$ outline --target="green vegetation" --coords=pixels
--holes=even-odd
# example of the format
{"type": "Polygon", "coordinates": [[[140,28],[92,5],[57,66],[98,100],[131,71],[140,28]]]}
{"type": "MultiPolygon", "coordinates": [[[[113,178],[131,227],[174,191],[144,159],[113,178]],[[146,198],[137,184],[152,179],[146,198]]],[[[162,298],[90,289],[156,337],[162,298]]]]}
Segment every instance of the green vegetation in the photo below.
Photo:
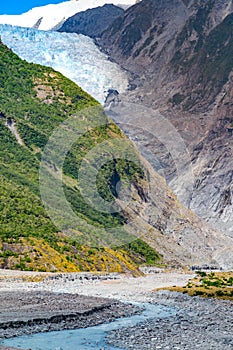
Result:
{"type": "Polygon", "coordinates": [[[205,84],[209,80],[211,80],[213,84],[217,85],[218,89],[222,87],[226,83],[233,66],[232,53],[233,55],[233,44],[232,40],[233,36],[233,13],[225,18],[223,22],[212,31],[207,38],[206,42],[204,46],[200,61],[202,69],[203,77],[199,77],[205,84]]]}
{"type": "MultiPolygon", "coordinates": [[[[144,243],[139,245],[111,250],[109,246],[123,239],[132,239],[123,228],[126,218],[124,213],[105,213],[96,210],[86,203],[82,197],[78,185],[78,175],[79,167],[89,151],[95,146],[104,141],[111,143],[111,139],[126,139],[117,126],[107,119],[103,112],[99,112],[91,118],[104,118],[103,126],[90,129],[75,143],[67,155],[63,168],[63,186],[66,197],[76,214],[83,219],[86,225],[80,225],[72,237],[58,231],[48,216],[42,204],[39,188],[39,169],[42,152],[53,130],[62,122],[79,111],[84,113],[76,123],[85,123],[85,117],[84,108],[98,106],[96,101],[68,79],[52,69],[28,63],[20,59],[7,48],[0,43],[0,202],[0,267],[25,270],[52,271],[125,271],[137,271],[138,264],[146,262],[151,263],[156,261],[157,253],[144,243]],[[23,144],[19,143],[13,132],[7,127],[6,123],[14,125],[19,134],[23,144]],[[111,236],[107,228],[119,227],[118,237],[111,236]],[[92,225],[91,233],[88,224],[92,225]]],[[[128,180],[143,193],[143,184],[146,180],[145,175],[138,163],[137,155],[132,145],[128,142],[127,151],[130,156],[131,161],[116,159],[107,163],[99,170],[97,178],[97,187],[101,196],[106,200],[110,201],[117,197],[116,185],[119,180],[123,181],[128,180]]],[[[114,150],[109,149],[109,155],[114,155],[114,150]]],[[[87,123],[91,123],[91,119],[87,123]]]]}
{"type": "Polygon", "coordinates": [[[168,289],[174,291],[185,293],[191,296],[198,296],[210,298],[217,298],[224,299],[233,300],[233,272],[215,272],[207,273],[203,271],[197,271],[197,277],[189,281],[185,287],[174,287],[168,289]]]}
{"type": "Polygon", "coordinates": [[[143,241],[139,239],[137,239],[127,245],[123,246],[122,248],[129,253],[130,256],[135,256],[135,262],[141,264],[142,259],[141,257],[145,258],[144,259],[144,263],[146,264],[153,265],[158,264],[161,260],[161,256],[153,249],[147,244],[143,241]]]}

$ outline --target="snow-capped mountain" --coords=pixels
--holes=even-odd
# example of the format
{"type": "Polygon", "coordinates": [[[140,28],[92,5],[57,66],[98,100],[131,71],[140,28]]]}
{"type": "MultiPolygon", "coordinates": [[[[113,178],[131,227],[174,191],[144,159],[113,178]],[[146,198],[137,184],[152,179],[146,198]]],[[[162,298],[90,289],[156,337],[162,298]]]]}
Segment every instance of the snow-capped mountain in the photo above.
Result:
{"type": "Polygon", "coordinates": [[[17,26],[36,28],[43,30],[50,30],[57,27],[61,26],[65,20],[77,13],[83,11],[100,6],[107,4],[113,4],[125,8],[129,7],[135,4],[136,0],[71,0],[55,4],[51,4],[39,7],[36,7],[27,12],[20,15],[0,15],[0,24],[9,24],[17,26]]]}
{"type": "Polygon", "coordinates": [[[27,61],[51,67],[58,71],[75,82],[100,102],[104,103],[108,90],[111,89],[117,90],[121,93],[126,92],[128,85],[128,77],[126,73],[120,69],[118,65],[108,60],[108,56],[100,51],[91,38],[81,35],[66,33],[60,33],[53,31],[48,32],[30,28],[15,27],[10,25],[0,25],[0,34],[2,42],[10,48],[23,59],[27,61]]]}

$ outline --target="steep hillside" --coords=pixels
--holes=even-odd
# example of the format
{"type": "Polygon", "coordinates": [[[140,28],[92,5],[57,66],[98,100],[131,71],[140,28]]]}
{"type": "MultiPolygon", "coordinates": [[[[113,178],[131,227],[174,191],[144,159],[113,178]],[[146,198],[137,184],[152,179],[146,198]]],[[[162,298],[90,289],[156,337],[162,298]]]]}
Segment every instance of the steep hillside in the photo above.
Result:
{"type": "MultiPolygon", "coordinates": [[[[95,129],[84,135],[80,141],[70,151],[66,159],[64,169],[65,175],[63,184],[67,197],[72,204],[75,212],[87,222],[92,224],[92,231],[96,226],[96,234],[100,234],[101,240],[93,231],[89,238],[89,246],[86,239],[77,239],[86,233],[82,226],[77,234],[71,236],[60,232],[54,225],[43,208],[40,196],[38,173],[42,151],[53,129],[69,116],[87,108],[99,105],[96,101],[84,92],[80,88],[57,72],[41,66],[27,63],[21,60],[1,43],[0,50],[1,59],[0,64],[0,98],[1,102],[0,119],[0,162],[1,174],[0,178],[1,196],[0,262],[1,267],[12,268],[60,271],[98,270],[121,271],[136,270],[138,264],[145,262],[154,263],[160,260],[159,255],[146,244],[139,239],[129,246],[114,251],[114,241],[109,245],[105,237],[108,237],[105,227],[122,225],[125,217],[121,214],[106,214],[95,210],[86,203],[76,186],[76,182],[78,165],[89,149],[99,142],[110,139],[124,138],[118,128],[106,119],[103,113],[95,116],[103,119],[103,126],[95,129]]],[[[133,171],[135,184],[140,187],[141,170],[127,164],[116,165],[110,164],[99,174],[98,181],[103,196],[111,199],[111,193],[108,189],[108,182],[114,186],[113,172],[126,176],[133,171]]],[[[123,228],[121,233],[127,235],[123,228]]],[[[129,144],[129,150],[134,151],[129,144]]]]}
{"type": "Polygon", "coordinates": [[[67,19],[58,31],[61,32],[73,33],[82,34],[94,38],[99,37],[102,33],[114,20],[117,17],[124,13],[124,11],[122,8],[115,6],[111,4],[107,4],[101,7],[98,7],[81,12],[78,13],[71,17],[67,19]]]}
{"type": "Polygon", "coordinates": [[[1,107],[0,129],[1,135],[0,151],[1,181],[1,246],[0,250],[1,266],[7,268],[33,269],[59,271],[99,270],[112,271],[136,271],[139,264],[167,263],[176,265],[211,264],[224,267],[232,266],[232,240],[209,227],[191,212],[183,207],[167,186],[163,178],[154,172],[147,162],[140,157],[121,131],[106,116],[96,101],[69,80],[51,69],[22,61],[1,43],[0,79],[1,85],[0,93],[1,107]],[[46,189],[43,195],[47,210],[43,207],[40,195],[43,182],[40,176],[40,189],[38,176],[42,152],[53,130],[65,120],[71,120],[72,124],[62,124],[60,132],[73,131],[63,143],[57,137],[52,142],[52,149],[47,146],[43,159],[46,189]],[[86,131],[72,146],[66,156],[61,169],[59,149],[62,154],[72,135],[78,135],[84,126],[86,131]],[[118,210],[106,211],[92,205],[99,203],[98,194],[111,209],[115,209],[111,201],[116,200],[118,210]],[[131,191],[132,200],[125,206],[121,202],[121,193],[124,188],[131,191]],[[84,179],[79,177],[79,171],[86,163],[89,167],[84,179]],[[72,217],[66,214],[66,202],[70,203],[72,217]],[[94,184],[99,192],[91,196],[91,188],[94,184]],[[99,152],[93,162],[93,148],[99,152]],[[109,160],[101,163],[103,155],[109,160]],[[62,193],[58,185],[62,182],[62,193]],[[99,148],[103,144],[105,148],[99,148]],[[63,173],[62,180],[59,177],[63,173]]]}
{"type": "MultiPolygon", "coordinates": [[[[106,49],[115,60],[119,61],[122,65],[135,73],[145,74],[145,66],[150,70],[149,64],[155,61],[155,56],[159,56],[159,52],[166,49],[167,44],[176,34],[188,16],[189,11],[185,5],[181,0],[160,0],[156,1],[150,0],[144,0],[131,7],[123,14],[117,18],[103,34],[100,43],[102,47],[106,49]]],[[[150,68],[154,69],[154,66],[150,68]]]]}
{"type": "MultiPolygon", "coordinates": [[[[180,183],[170,154],[166,149],[166,144],[162,144],[143,131],[143,121],[140,130],[126,126],[125,129],[135,141],[139,148],[157,170],[162,171],[171,187],[178,195],[181,200],[203,218],[211,222],[228,235],[233,236],[232,185],[232,172],[231,159],[233,143],[232,138],[232,95],[233,49],[232,45],[233,11],[232,1],[220,0],[213,0],[206,2],[196,0],[192,1],[171,0],[159,1],[144,0],[130,8],[122,15],[116,19],[113,23],[103,34],[98,43],[110,54],[110,57],[132,72],[131,91],[124,97],[128,101],[139,102],[160,111],[166,119],[174,125],[177,131],[182,137],[190,153],[195,181],[192,193],[184,193],[182,184],[189,180],[184,172],[180,183]]],[[[151,119],[151,128],[155,125],[151,119]]],[[[173,148],[177,147],[174,141],[173,148]]]]}

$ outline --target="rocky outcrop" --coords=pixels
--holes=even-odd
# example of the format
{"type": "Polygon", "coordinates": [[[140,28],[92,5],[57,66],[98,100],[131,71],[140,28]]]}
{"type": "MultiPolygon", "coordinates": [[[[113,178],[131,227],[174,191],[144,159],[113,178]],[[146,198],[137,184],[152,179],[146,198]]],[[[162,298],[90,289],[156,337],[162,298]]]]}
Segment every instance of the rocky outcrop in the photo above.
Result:
{"type": "Polygon", "coordinates": [[[124,10],[121,8],[112,4],[105,4],[107,5],[97,7],[93,9],[89,9],[85,11],[80,12],[71,17],[67,19],[58,31],[61,32],[74,33],[81,34],[95,38],[100,36],[104,30],[106,30],[109,25],[114,21],[114,19],[124,13],[124,10]]]}
{"type": "Polygon", "coordinates": [[[167,0],[163,1],[144,0],[131,7],[122,15],[116,19],[113,23],[103,34],[100,40],[100,45],[108,51],[110,56],[134,73],[146,74],[145,66],[148,69],[155,69],[155,57],[164,50],[169,42],[174,39],[178,31],[188,18],[189,10],[181,0],[167,0]],[[149,67],[148,64],[152,64],[153,61],[153,66],[149,67]]]}
{"type": "Polygon", "coordinates": [[[233,239],[227,236],[223,233],[207,223],[180,203],[178,199],[167,185],[163,177],[156,173],[148,163],[144,160],[146,168],[149,173],[150,182],[146,202],[140,197],[135,195],[135,206],[131,205],[125,210],[125,214],[129,222],[127,226],[127,230],[145,241],[162,255],[164,262],[166,262],[171,266],[187,265],[189,266],[196,265],[197,261],[199,265],[214,266],[219,268],[228,269],[233,269],[233,239]]]}

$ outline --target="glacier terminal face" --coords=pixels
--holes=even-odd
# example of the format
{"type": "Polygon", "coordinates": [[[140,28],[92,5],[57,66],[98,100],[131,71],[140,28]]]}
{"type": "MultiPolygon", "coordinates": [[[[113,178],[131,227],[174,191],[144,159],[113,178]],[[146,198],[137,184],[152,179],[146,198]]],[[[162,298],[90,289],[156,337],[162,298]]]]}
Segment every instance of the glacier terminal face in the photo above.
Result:
{"type": "Polygon", "coordinates": [[[93,40],[86,36],[69,33],[60,33],[53,31],[43,31],[35,29],[19,27],[8,25],[0,25],[0,35],[3,43],[7,46],[21,58],[29,62],[51,67],[78,84],[80,87],[91,95],[101,103],[103,104],[110,88],[121,93],[125,92],[128,87],[128,75],[116,64],[108,60],[108,56],[101,52],[98,47],[94,44],[93,40]]]}
{"type": "Polygon", "coordinates": [[[65,20],[79,12],[84,11],[91,8],[95,8],[107,4],[113,4],[120,7],[127,8],[136,3],[136,0],[69,0],[71,1],[66,1],[56,4],[49,4],[44,6],[36,7],[32,9],[25,13],[18,15],[0,15],[0,24],[10,24],[15,26],[30,27],[35,27],[42,30],[50,30],[60,26],[64,23],[65,20]]]}

